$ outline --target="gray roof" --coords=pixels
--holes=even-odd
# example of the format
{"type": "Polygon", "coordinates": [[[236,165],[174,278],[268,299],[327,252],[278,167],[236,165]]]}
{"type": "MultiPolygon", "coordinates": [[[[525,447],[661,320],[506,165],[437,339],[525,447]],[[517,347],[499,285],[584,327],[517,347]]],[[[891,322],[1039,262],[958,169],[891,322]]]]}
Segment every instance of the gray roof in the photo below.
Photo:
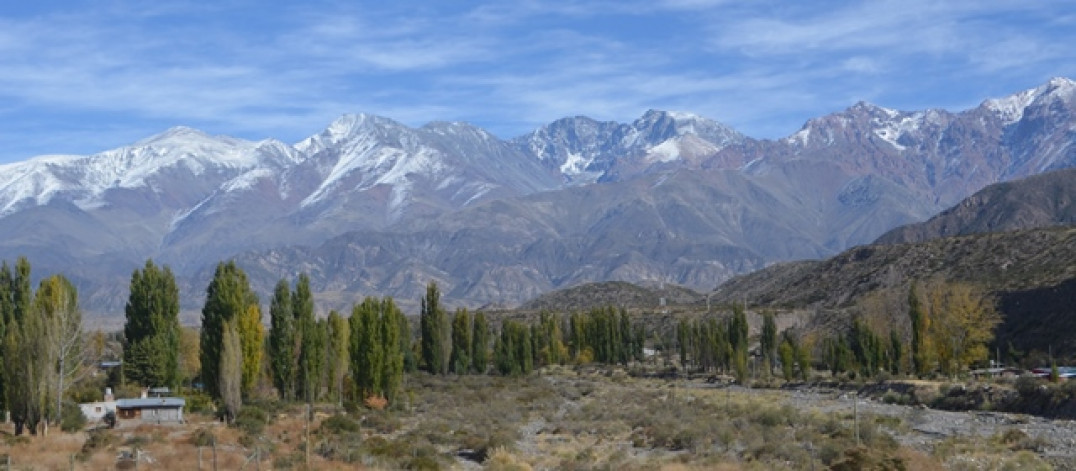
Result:
{"type": "Polygon", "coordinates": [[[116,408],[121,409],[148,408],[162,408],[183,407],[185,404],[185,399],[172,397],[162,397],[160,398],[148,398],[126,399],[120,399],[116,401],[116,408]]]}

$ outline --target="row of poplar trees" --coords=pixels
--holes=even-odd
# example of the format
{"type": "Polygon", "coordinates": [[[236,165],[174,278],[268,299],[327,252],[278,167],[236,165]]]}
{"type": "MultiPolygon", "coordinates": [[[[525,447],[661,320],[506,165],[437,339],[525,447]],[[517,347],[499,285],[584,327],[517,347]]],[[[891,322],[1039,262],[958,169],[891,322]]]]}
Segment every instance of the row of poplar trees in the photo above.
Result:
{"type": "Polygon", "coordinates": [[[851,327],[842,335],[828,339],[823,344],[823,361],[834,374],[850,371],[855,371],[864,376],[874,376],[883,371],[898,374],[906,373],[921,377],[937,373],[946,376],[955,376],[974,365],[987,363],[989,356],[988,346],[994,340],[994,329],[1002,321],[991,299],[976,287],[965,283],[932,282],[923,287],[913,283],[907,292],[905,305],[900,307],[907,310],[907,317],[902,319],[898,312],[892,312],[873,328],[861,318],[854,318],[851,327]]]}
{"type": "Polygon", "coordinates": [[[563,317],[548,313],[541,313],[537,321],[529,324],[507,318],[501,325],[499,335],[493,338],[492,356],[490,350],[491,328],[483,313],[479,312],[472,317],[466,309],[457,309],[451,319],[439,303],[440,293],[435,283],[430,283],[421,302],[419,349],[422,369],[432,374],[483,374],[488,372],[491,362],[495,373],[508,376],[526,375],[538,367],[557,364],[596,362],[610,364],[625,364],[642,358],[645,332],[642,326],[632,323],[627,312],[609,307],[563,317]]]}
{"type": "Polygon", "coordinates": [[[0,266],[0,366],[0,411],[8,411],[15,427],[15,434],[20,435],[26,431],[33,435],[46,431],[49,423],[60,423],[63,408],[61,403],[65,392],[82,372],[87,371],[82,362],[82,332],[77,290],[71,282],[61,275],[54,275],[42,279],[36,290],[32,290],[30,262],[21,256],[12,267],[5,260],[0,266]]]}

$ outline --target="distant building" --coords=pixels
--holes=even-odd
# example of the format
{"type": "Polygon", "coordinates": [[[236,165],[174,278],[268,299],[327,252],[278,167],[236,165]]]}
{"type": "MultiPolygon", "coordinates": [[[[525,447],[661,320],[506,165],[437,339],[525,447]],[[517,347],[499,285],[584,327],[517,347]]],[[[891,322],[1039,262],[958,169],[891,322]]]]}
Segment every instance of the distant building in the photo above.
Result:
{"type": "Polygon", "coordinates": [[[104,394],[104,401],[85,403],[80,403],[79,406],[84,416],[90,421],[102,420],[109,411],[116,412],[116,403],[111,388],[106,388],[104,394]]]}
{"type": "Polygon", "coordinates": [[[139,420],[143,423],[155,424],[174,423],[183,423],[183,409],[186,401],[182,398],[170,397],[155,397],[153,398],[121,399],[116,401],[116,407],[117,415],[120,420],[139,420]]]}

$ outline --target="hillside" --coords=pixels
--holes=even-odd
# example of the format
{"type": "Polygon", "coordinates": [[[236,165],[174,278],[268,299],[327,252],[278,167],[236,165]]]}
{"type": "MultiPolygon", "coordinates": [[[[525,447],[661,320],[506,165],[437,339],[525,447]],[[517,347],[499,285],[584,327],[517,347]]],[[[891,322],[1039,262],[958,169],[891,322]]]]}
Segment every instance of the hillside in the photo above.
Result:
{"type": "Polygon", "coordinates": [[[937,238],[977,233],[998,232],[1076,224],[1076,169],[1066,169],[1041,174],[1016,181],[994,184],[935,216],[926,222],[906,225],[889,231],[877,240],[877,244],[893,244],[921,242],[937,238]]]}
{"type": "Polygon", "coordinates": [[[1062,227],[944,238],[916,244],[873,245],[854,248],[824,261],[779,264],[751,274],[735,278],[719,286],[712,295],[714,302],[729,302],[746,299],[753,305],[834,310],[848,309],[868,294],[881,290],[907,290],[912,281],[925,282],[936,280],[968,282],[982,287],[995,297],[1004,320],[997,333],[999,345],[1011,344],[1024,351],[1052,349],[1055,354],[1076,354],[1076,316],[1071,315],[1071,301],[1076,295],[1076,227],[1062,227]]]}
{"type": "Polygon", "coordinates": [[[630,308],[645,308],[654,309],[659,308],[663,298],[667,304],[689,304],[697,302],[701,296],[699,293],[681,286],[663,284],[656,286],[641,286],[624,282],[602,282],[600,283],[589,283],[544,294],[523,304],[520,308],[526,310],[548,310],[558,312],[570,312],[610,306],[630,308]]]}

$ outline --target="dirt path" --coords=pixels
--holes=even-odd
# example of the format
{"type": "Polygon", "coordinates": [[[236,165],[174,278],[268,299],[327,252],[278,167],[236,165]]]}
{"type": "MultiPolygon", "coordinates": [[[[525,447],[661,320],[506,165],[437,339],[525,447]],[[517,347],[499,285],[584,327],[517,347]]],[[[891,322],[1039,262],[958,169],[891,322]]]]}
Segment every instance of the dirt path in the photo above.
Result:
{"type": "MultiPolygon", "coordinates": [[[[856,398],[852,393],[841,391],[796,390],[783,392],[788,403],[801,410],[815,410],[825,413],[851,414],[857,408],[860,414],[897,418],[902,426],[887,429],[901,444],[923,451],[929,451],[940,443],[950,439],[977,439],[984,442],[993,437],[1001,436],[1011,430],[1018,430],[1026,435],[1035,446],[1035,452],[1061,469],[1076,469],[1076,421],[1048,419],[1029,415],[978,411],[956,412],[931,409],[923,406],[910,406],[890,404],[867,398],[856,398]]],[[[734,387],[735,391],[750,394],[750,389],[734,387]]]]}

